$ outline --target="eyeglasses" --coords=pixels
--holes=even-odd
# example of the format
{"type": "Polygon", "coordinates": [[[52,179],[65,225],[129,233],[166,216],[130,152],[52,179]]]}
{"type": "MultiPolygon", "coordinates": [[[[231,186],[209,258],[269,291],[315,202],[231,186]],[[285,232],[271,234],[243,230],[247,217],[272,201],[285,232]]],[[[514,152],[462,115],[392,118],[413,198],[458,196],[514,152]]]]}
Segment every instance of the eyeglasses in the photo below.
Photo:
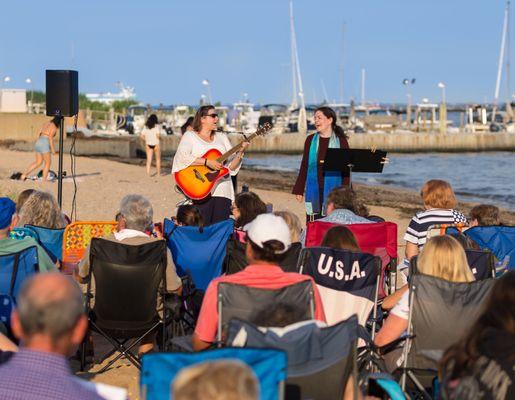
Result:
{"type": "Polygon", "coordinates": [[[207,117],[218,118],[218,114],[214,113],[212,114],[208,114],[206,115],[207,117]]]}

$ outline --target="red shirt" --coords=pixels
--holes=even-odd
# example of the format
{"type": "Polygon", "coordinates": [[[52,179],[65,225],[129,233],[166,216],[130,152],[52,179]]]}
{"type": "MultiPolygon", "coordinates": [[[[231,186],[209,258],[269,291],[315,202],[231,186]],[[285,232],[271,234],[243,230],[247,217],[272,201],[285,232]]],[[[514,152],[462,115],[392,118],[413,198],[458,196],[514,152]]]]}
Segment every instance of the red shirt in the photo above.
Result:
{"type": "Polygon", "coordinates": [[[278,289],[307,280],[312,281],[314,291],[315,305],[315,319],[325,322],[325,317],[319,293],[316,285],[311,277],[295,273],[288,273],[283,271],[279,266],[275,265],[256,264],[247,266],[244,270],[234,274],[221,277],[213,280],[209,285],[206,291],[195,330],[195,332],[201,341],[208,342],[214,342],[216,338],[218,318],[217,301],[217,286],[219,282],[225,282],[234,283],[256,288],[269,289],[278,289]]]}

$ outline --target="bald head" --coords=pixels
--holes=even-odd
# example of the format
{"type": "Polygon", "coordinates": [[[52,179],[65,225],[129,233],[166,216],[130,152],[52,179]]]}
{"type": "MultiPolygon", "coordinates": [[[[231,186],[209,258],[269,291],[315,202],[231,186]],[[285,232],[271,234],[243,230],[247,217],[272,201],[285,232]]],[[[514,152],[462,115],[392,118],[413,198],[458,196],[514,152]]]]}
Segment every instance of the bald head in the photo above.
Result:
{"type": "Polygon", "coordinates": [[[71,279],[59,273],[43,273],[36,275],[25,282],[19,294],[17,310],[20,322],[25,336],[29,338],[33,335],[38,334],[48,335],[54,342],[72,330],[83,313],[83,296],[77,284],[71,279]]]}

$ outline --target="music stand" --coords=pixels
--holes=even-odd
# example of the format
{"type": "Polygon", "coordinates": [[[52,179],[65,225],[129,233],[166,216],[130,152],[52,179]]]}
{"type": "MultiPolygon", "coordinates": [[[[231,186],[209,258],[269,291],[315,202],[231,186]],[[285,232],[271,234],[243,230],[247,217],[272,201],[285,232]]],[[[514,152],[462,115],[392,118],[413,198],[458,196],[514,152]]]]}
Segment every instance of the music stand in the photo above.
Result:
{"type": "Polygon", "coordinates": [[[387,152],[379,150],[373,151],[366,149],[338,149],[328,148],[324,161],[323,171],[342,172],[345,176],[349,176],[349,186],[351,185],[353,172],[382,173],[384,165],[383,159],[387,156],[387,152]]]}

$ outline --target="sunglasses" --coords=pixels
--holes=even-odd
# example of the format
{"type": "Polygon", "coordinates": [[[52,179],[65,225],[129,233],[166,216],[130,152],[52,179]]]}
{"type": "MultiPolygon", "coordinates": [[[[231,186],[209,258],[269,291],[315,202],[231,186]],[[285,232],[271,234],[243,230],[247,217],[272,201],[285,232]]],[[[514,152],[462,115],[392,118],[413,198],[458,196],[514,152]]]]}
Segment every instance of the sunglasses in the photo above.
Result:
{"type": "Polygon", "coordinates": [[[208,114],[206,115],[207,117],[218,118],[218,114],[214,113],[212,114],[208,114]]]}

